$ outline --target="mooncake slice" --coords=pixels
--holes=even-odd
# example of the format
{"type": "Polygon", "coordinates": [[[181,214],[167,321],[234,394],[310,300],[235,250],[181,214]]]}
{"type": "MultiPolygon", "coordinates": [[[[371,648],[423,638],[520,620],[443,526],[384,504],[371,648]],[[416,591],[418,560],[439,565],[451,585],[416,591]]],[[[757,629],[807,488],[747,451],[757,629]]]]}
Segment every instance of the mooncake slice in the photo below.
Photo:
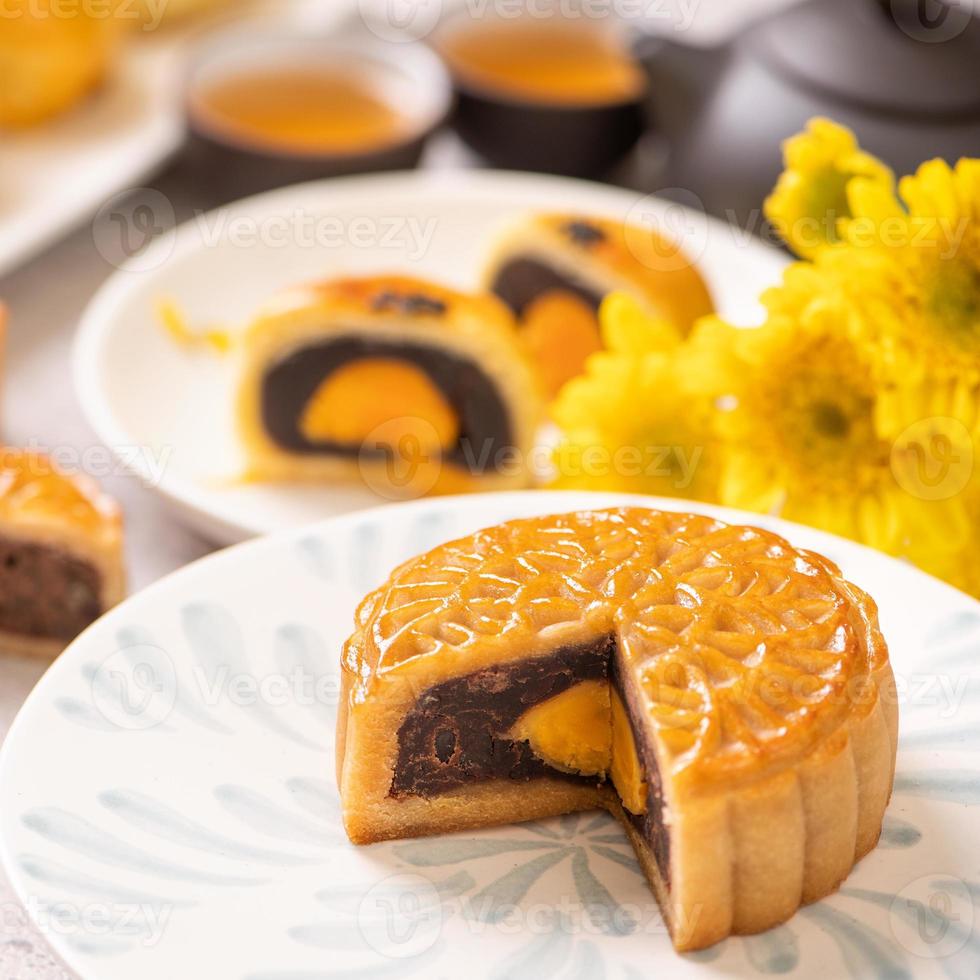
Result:
{"type": "Polygon", "coordinates": [[[516,338],[513,320],[505,307],[492,296],[464,294],[427,281],[399,276],[339,279],[303,287],[284,294],[259,315],[246,334],[238,400],[239,427],[252,478],[280,480],[360,481],[392,497],[526,486],[530,479],[531,451],[542,408],[540,385],[516,338]]]}
{"type": "Polygon", "coordinates": [[[338,771],[346,831],[355,843],[467,829],[604,806],[621,820],[655,893],[678,951],[703,948],[733,933],[755,933],[785,921],[801,905],[831,893],[877,841],[893,781],[897,734],[894,680],[872,599],[844,580],[831,562],[758,528],[730,526],[708,517],[635,508],[575,513],[506,523],[442,546],[403,565],[362,602],[342,659],[343,692],[338,723],[338,771]]]}
{"type": "Polygon", "coordinates": [[[696,267],[677,244],[642,226],[605,218],[567,214],[542,213],[529,215],[508,228],[492,249],[483,272],[484,287],[501,298],[517,317],[525,345],[536,363],[549,394],[554,394],[567,379],[581,372],[585,357],[602,347],[596,313],[603,298],[615,290],[636,297],[652,314],[673,324],[685,335],[696,319],[714,311],[710,293],[696,267]]]}
{"type": "Polygon", "coordinates": [[[122,522],[119,507],[88,478],[64,473],[45,455],[0,446],[0,650],[54,656],[105,611],[123,598],[125,587],[122,522]]]}

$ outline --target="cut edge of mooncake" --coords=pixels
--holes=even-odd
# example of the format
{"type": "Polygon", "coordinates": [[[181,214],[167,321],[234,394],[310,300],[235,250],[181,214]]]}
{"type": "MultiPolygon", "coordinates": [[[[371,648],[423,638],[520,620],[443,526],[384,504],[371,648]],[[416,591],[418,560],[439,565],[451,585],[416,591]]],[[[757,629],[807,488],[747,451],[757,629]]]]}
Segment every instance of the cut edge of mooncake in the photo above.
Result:
{"type": "Polygon", "coordinates": [[[493,296],[459,292],[431,281],[399,275],[336,278],[289,289],[272,300],[251,323],[243,342],[235,407],[240,441],[245,453],[245,479],[362,482],[390,498],[526,487],[531,481],[531,450],[543,409],[543,395],[531,365],[517,341],[513,321],[507,308],[493,296]],[[412,376],[404,398],[386,380],[399,365],[412,376]],[[372,388],[366,369],[358,379],[342,376],[352,368],[373,366],[386,368],[372,388]],[[312,430],[303,424],[316,416],[312,430]]]}

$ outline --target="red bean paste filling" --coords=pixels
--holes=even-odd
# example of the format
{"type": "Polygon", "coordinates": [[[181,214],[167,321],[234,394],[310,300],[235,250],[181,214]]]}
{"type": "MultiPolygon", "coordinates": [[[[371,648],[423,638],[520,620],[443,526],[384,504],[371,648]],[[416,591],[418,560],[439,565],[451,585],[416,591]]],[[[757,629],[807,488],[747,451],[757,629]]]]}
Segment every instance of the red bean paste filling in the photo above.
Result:
{"type": "Polygon", "coordinates": [[[398,730],[398,755],[388,796],[428,798],[473,783],[504,779],[527,782],[545,776],[582,784],[594,784],[597,777],[565,772],[536,757],[527,741],[512,740],[504,735],[524,712],[586,680],[611,681],[627,710],[637,751],[647,779],[648,794],[646,813],[639,815],[623,812],[650,846],[662,877],[669,885],[669,833],[663,821],[662,786],[654,750],[640,737],[636,701],[625,684],[613,636],[589,644],[564,647],[544,656],[491,666],[435,685],[423,691],[398,730]]]}
{"type": "Polygon", "coordinates": [[[49,545],[24,542],[0,537],[0,630],[15,634],[68,641],[93,622],[101,613],[101,577],[90,564],[49,545]]]}
{"type": "MultiPolygon", "coordinates": [[[[504,468],[512,464],[515,452],[510,415],[494,384],[474,362],[455,354],[432,347],[349,336],[343,338],[300,348],[270,366],[264,376],[261,389],[261,415],[264,428],[275,443],[286,451],[309,455],[326,454],[353,458],[376,457],[383,459],[390,455],[391,448],[308,439],[301,430],[300,422],[305,408],[319,386],[335,371],[358,360],[366,358],[391,358],[401,360],[422,370],[451,406],[459,421],[460,433],[456,443],[445,455],[446,460],[472,473],[479,474],[504,468]]],[[[421,303],[422,299],[411,296],[400,298],[399,303],[421,303]]],[[[382,293],[377,302],[394,303],[382,293]]]]}
{"type": "Polygon", "coordinates": [[[491,289],[517,316],[522,316],[529,305],[547,291],[558,290],[575,295],[597,312],[603,298],[601,294],[574,279],[562,274],[539,260],[526,257],[516,257],[502,266],[494,279],[491,289]]]}

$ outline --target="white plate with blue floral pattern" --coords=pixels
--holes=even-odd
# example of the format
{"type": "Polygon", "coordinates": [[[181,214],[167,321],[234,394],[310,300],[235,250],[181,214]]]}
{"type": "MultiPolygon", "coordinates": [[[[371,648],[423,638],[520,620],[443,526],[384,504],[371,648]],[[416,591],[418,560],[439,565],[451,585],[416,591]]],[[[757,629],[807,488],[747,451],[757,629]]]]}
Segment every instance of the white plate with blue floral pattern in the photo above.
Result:
{"type": "Polygon", "coordinates": [[[339,650],[359,598],[403,559],[450,538],[511,517],[630,502],[677,508],[678,502],[620,496],[538,492],[430,500],[365,511],[246,544],[199,561],[130,599],[90,628],[52,667],[21,711],[0,757],[0,832],[3,860],[20,897],[46,936],[84,980],[319,980],[330,977],[618,978],[789,975],[796,977],[978,977],[980,940],[974,930],[980,897],[980,604],[904,564],[818,531],[710,507],[697,508],[729,519],[766,525],[832,558],[879,602],[901,695],[901,737],[895,790],[879,847],[858,865],[839,892],[764,935],[732,939],[693,955],[676,955],[625,837],[611,817],[593,813],[456,835],[354,848],[341,827],[333,757],[339,650]]]}

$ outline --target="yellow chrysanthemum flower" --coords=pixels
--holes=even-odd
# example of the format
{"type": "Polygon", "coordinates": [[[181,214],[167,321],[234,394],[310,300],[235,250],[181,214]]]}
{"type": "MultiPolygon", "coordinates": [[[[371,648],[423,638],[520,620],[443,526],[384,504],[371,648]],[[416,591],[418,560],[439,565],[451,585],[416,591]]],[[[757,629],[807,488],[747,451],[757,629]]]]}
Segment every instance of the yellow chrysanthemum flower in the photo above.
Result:
{"type": "Polygon", "coordinates": [[[892,476],[902,494],[905,529],[900,552],[918,563],[957,551],[964,539],[972,536],[980,512],[975,467],[980,441],[975,394],[971,404],[962,404],[963,390],[959,385],[933,382],[926,378],[917,383],[904,382],[882,386],[876,401],[876,429],[889,443],[889,463],[892,476]]]}
{"type": "Polygon", "coordinates": [[[980,595],[980,399],[980,160],[927,163],[897,185],[887,167],[861,150],[850,132],[823,119],[786,144],[786,171],[766,205],[766,214],[798,253],[810,259],[788,268],[781,284],[763,295],[767,318],[762,327],[740,331],[716,317],[701,320],[687,338],[651,318],[625,296],[611,297],[600,311],[605,350],[590,357],[585,374],[563,388],[553,409],[563,434],[556,455],[560,486],[627,490],[713,500],[814,525],[904,557],[973,594],[980,595]]]}
{"type": "Polygon", "coordinates": [[[894,186],[893,174],[881,161],[860,149],[854,135],[847,129],[822,117],[810,120],[805,132],[795,135],[784,143],[784,169],[773,192],[765,202],[764,213],[785,242],[801,257],[812,258],[829,245],[837,244],[841,239],[839,224],[851,216],[847,192],[849,182],[858,176],[890,193],[894,186]]]}
{"type": "Polygon", "coordinates": [[[938,159],[922,165],[914,176],[903,178],[898,188],[902,202],[861,180],[853,181],[848,193],[854,215],[845,232],[850,247],[844,253],[823,259],[846,284],[868,323],[876,330],[886,351],[932,375],[956,379],[971,388],[980,378],[980,160],[961,160],[954,169],[938,159]]]}
{"type": "Polygon", "coordinates": [[[552,416],[562,433],[554,455],[558,474],[554,486],[569,489],[603,489],[707,500],[716,500],[719,469],[719,450],[713,428],[715,413],[712,395],[699,385],[694,363],[697,353],[691,341],[683,341],[674,327],[651,318],[630,296],[613,294],[601,305],[600,318],[605,349],[589,357],[584,374],[565,384],[552,407],[552,416]]]}
{"type": "Polygon", "coordinates": [[[892,443],[880,433],[875,422],[882,386],[867,344],[853,328],[844,295],[833,281],[813,266],[799,264],[788,269],[783,284],[763,297],[769,315],[763,327],[750,330],[729,329],[724,357],[738,362],[730,380],[735,406],[720,415],[718,428],[729,446],[720,487],[722,503],[746,509],[777,513],[791,520],[809,523],[895,553],[902,551],[909,512],[920,510],[921,501],[902,490],[891,469],[892,443]]]}

